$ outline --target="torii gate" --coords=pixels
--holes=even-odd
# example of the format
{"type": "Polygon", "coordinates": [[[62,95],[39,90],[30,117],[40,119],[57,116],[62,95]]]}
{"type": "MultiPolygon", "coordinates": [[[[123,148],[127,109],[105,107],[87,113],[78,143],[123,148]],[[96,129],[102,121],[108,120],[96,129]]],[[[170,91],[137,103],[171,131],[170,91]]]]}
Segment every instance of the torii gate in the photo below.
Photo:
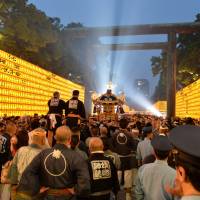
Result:
{"type": "Polygon", "coordinates": [[[83,28],[70,28],[66,29],[66,30],[70,37],[80,37],[97,36],[95,37],[110,36],[144,35],[159,34],[168,34],[168,42],[143,43],[123,44],[109,44],[111,45],[103,44],[99,47],[115,51],[116,50],[144,50],[159,49],[163,49],[167,51],[167,110],[167,118],[175,118],[176,89],[176,34],[187,34],[200,31],[200,22],[193,22],[191,23],[180,23],[158,24],[149,24],[143,25],[123,26],[105,27],[83,28]]]}

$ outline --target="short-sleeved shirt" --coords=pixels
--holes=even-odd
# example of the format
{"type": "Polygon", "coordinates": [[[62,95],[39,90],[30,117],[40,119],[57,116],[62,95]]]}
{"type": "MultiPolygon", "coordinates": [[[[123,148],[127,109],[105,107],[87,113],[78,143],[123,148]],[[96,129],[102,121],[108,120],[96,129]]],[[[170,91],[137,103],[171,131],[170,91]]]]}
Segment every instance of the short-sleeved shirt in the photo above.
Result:
{"type": "Polygon", "coordinates": [[[146,164],[140,167],[138,171],[138,175],[135,181],[135,192],[136,200],[143,200],[141,199],[150,200],[172,200],[173,198],[170,194],[166,192],[165,188],[167,185],[171,187],[173,187],[176,174],[176,171],[172,168],[168,166],[167,161],[163,160],[156,160],[154,163],[146,164]]]}
{"type": "Polygon", "coordinates": [[[144,160],[145,157],[149,155],[153,154],[154,150],[153,152],[153,148],[151,144],[151,140],[147,138],[144,139],[144,140],[138,143],[137,149],[137,153],[136,158],[139,160],[144,160]]]}

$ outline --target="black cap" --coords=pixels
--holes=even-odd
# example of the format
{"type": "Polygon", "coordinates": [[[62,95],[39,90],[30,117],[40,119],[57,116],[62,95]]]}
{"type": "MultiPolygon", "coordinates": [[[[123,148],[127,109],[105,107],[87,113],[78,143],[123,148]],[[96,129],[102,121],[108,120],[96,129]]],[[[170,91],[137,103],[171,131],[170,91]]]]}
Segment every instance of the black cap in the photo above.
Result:
{"type": "Polygon", "coordinates": [[[178,150],[191,157],[192,160],[192,157],[196,157],[200,161],[200,127],[192,125],[181,125],[183,126],[179,126],[171,130],[169,134],[169,139],[173,146],[178,150]]]}
{"type": "Polygon", "coordinates": [[[73,95],[78,96],[79,94],[79,90],[74,90],[73,93],[73,95]]]}
{"type": "Polygon", "coordinates": [[[156,135],[152,140],[151,143],[154,149],[160,151],[170,151],[172,149],[172,145],[170,143],[169,139],[166,135],[162,134],[158,134],[160,135],[156,135]]]}
{"type": "Polygon", "coordinates": [[[146,126],[148,127],[144,127],[142,130],[143,133],[151,133],[152,131],[152,126],[146,126]]]}

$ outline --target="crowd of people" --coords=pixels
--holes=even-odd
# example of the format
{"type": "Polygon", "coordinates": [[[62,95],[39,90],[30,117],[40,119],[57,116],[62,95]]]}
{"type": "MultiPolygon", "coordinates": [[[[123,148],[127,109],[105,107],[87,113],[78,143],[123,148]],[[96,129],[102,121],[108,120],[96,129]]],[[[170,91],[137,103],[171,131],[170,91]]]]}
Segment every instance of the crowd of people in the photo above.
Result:
{"type": "Polygon", "coordinates": [[[200,136],[200,125],[199,121],[191,118],[169,120],[149,115],[122,115],[118,121],[104,120],[99,121],[94,117],[90,117],[86,120],[84,105],[78,98],[79,92],[75,90],[72,98],[66,102],[62,101],[58,92],[54,93],[52,98],[48,101],[49,111],[46,116],[26,116],[4,117],[0,119],[0,167],[1,175],[0,200],[30,200],[34,199],[55,200],[81,199],[88,200],[99,200],[122,199],[120,194],[122,190],[124,195],[123,199],[130,200],[170,200],[174,199],[193,200],[200,199],[200,150],[199,146],[200,136]],[[63,114],[65,110],[65,117],[63,114]]]}

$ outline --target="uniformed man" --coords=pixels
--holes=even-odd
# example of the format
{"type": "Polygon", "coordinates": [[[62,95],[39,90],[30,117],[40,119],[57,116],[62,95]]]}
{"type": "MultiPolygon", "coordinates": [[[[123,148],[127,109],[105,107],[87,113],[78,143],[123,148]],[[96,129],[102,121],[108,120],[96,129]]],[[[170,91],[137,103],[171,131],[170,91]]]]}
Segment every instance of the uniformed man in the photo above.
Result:
{"type": "Polygon", "coordinates": [[[78,99],[79,95],[79,91],[78,90],[74,90],[72,95],[73,95],[71,99],[70,100],[66,102],[66,110],[65,108],[66,122],[67,126],[71,127],[69,128],[76,127],[80,124],[80,119],[85,119],[86,117],[85,108],[83,102],[78,99]]]}
{"type": "Polygon", "coordinates": [[[117,175],[117,171],[111,159],[105,156],[104,157],[103,147],[103,143],[101,139],[97,137],[92,137],[89,143],[89,149],[91,154],[88,162],[89,164],[89,169],[91,180],[91,194],[89,199],[92,200],[110,200],[110,197],[112,191],[116,196],[119,190],[120,189],[117,175]]]}
{"type": "Polygon", "coordinates": [[[168,156],[170,151],[172,147],[169,141],[168,137],[163,134],[162,135],[158,135],[156,136],[152,139],[151,143],[153,147],[156,158],[155,162],[147,164],[145,164],[139,168],[138,173],[138,175],[135,182],[135,196],[136,200],[171,200],[174,198],[170,194],[166,192],[165,188],[168,184],[169,185],[173,186],[175,178],[175,173],[176,173],[174,169],[168,166],[167,161],[168,156]]]}
{"type": "Polygon", "coordinates": [[[199,200],[200,198],[200,146],[199,148],[200,140],[200,127],[195,126],[191,125],[182,125],[171,130],[169,136],[169,138],[171,142],[175,149],[173,152],[174,154],[176,170],[176,176],[175,187],[171,189],[167,190],[172,193],[177,195],[182,196],[181,200],[199,200]]]}
{"type": "MultiPolygon", "coordinates": [[[[53,97],[48,101],[48,106],[49,108],[47,121],[48,123],[48,132],[49,144],[53,146],[56,142],[54,138],[55,132],[58,127],[62,125],[62,119],[63,111],[65,108],[65,102],[61,99],[60,98],[60,93],[57,91],[53,93],[53,97]]],[[[39,119],[38,122],[39,124],[39,119]]]]}
{"type": "MultiPolygon", "coordinates": [[[[69,147],[71,139],[71,130],[66,126],[60,126],[56,131],[56,139],[57,143],[53,148],[44,150],[36,156],[30,164],[26,169],[22,175],[17,191],[17,200],[28,199],[32,199],[32,197],[37,196],[40,190],[42,191],[46,190],[44,196],[44,200],[53,200],[57,199],[62,200],[66,200],[71,199],[74,194],[78,196],[84,196],[89,194],[90,188],[90,180],[87,163],[78,153],[70,149],[69,147]]],[[[34,198],[38,200],[38,197],[34,198]]]]}
{"type": "Polygon", "coordinates": [[[121,164],[120,170],[118,170],[118,175],[120,182],[120,183],[124,181],[124,187],[126,194],[126,200],[128,200],[132,199],[131,194],[131,192],[133,184],[133,168],[137,168],[136,153],[137,145],[137,141],[135,141],[127,129],[128,124],[128,120],[124,118],[122,118],[119,123],[120,127],[114,134],[112,138],[113,140],[113,151],[117,153],[118,154],[120,158],[121,164]]]}

